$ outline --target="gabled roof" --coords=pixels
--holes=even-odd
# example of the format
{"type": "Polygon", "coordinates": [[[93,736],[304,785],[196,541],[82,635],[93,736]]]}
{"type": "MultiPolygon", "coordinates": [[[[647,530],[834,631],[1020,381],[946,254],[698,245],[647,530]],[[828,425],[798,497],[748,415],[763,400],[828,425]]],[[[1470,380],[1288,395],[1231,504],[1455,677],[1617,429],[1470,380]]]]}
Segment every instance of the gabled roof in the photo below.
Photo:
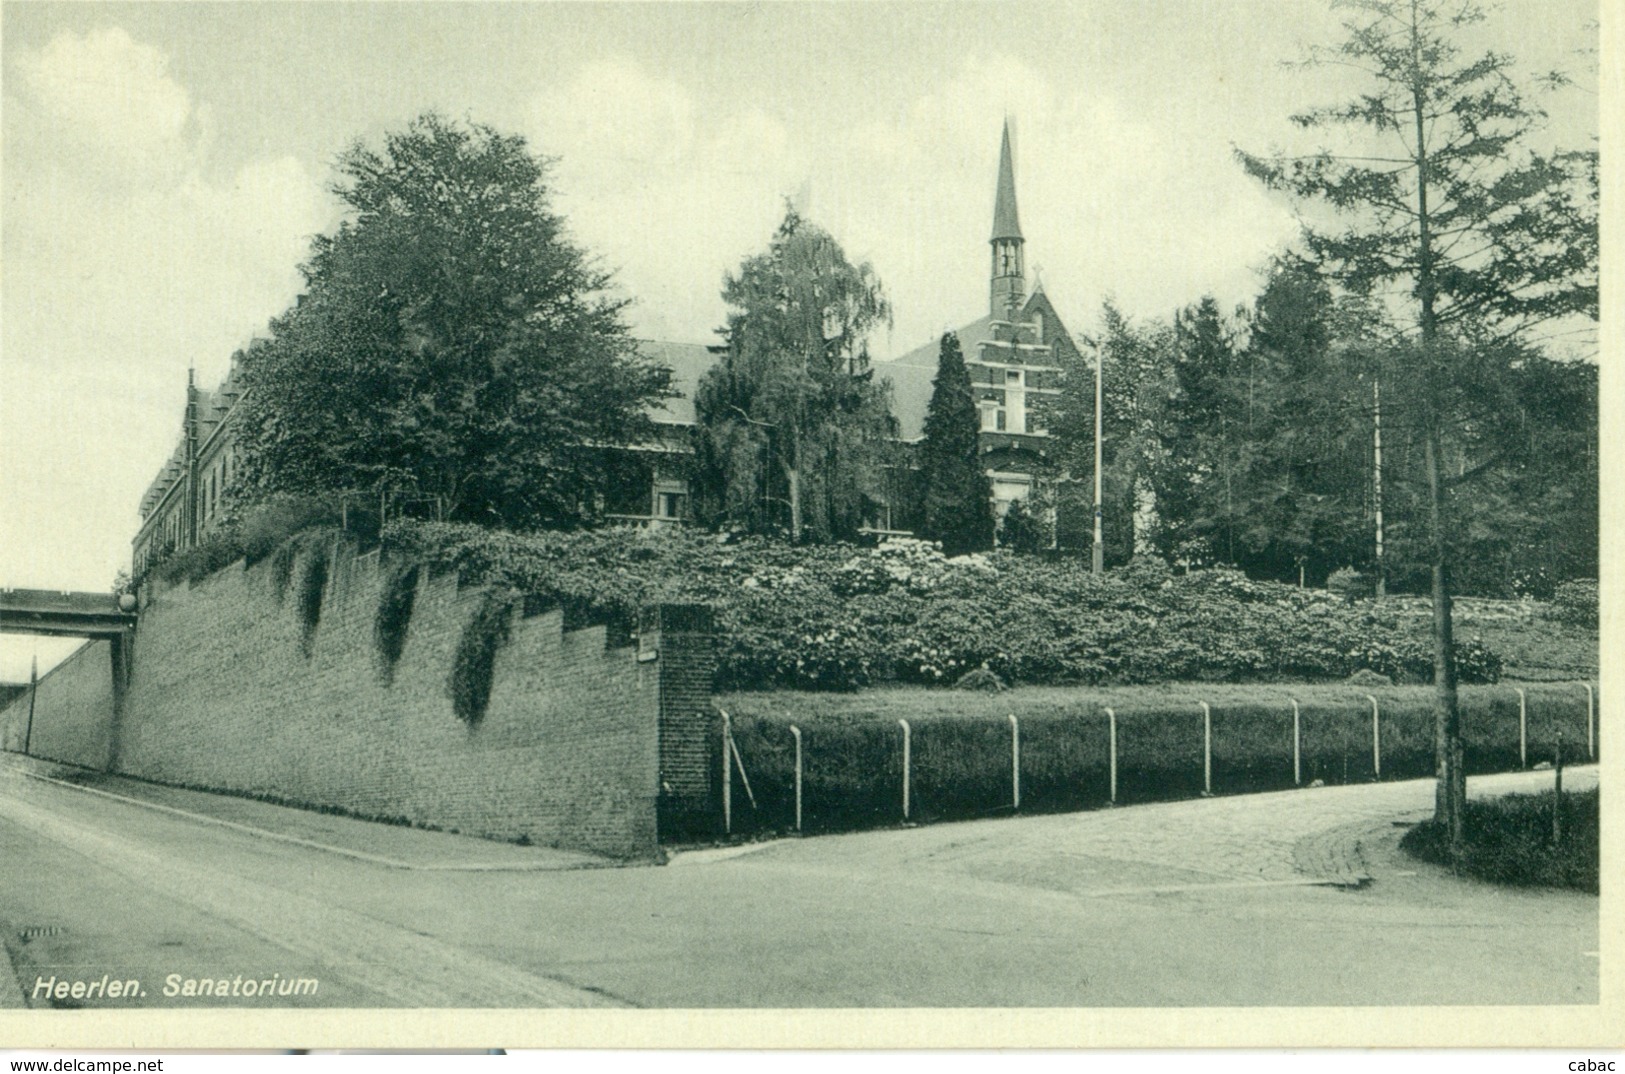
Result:
{"type": "Polygon", "coordinates": [[[640,353],[655,363],[669,367],[672,371],[671,387],[679,393],[651,411],[650,417],[656,422],[691,424],[697,421],[693,401],[701,376],[720,360],[720,352],[707,345],[675,342],[638,340],[637,345],[640,353]]]}
{"type": "MultiPolygon", "coordinates": [[[[197,427],[198,447],[202,449],[231,412],[243,392],[238,367],[234,364],[224,381],[215,390],[197,388],[197,427]]],[[[140,501],[139,511],[144,520],[161,503],[167,493],[184,475],[186,467],[185,441],[186,431],[183,417],[181,435],[170,457],[147,488],[140,501]]]]}
{"type": "MultiPolygon", "coordinates": [[[[906,440],[922,437],[925,418],[939,361],[940,342],[939,338],[891,360],[874,362],[875,376],[890,380],[893,386],[892,411],[899,424],[899,436],[906,440]]],[[[992,317],[985,316],[956,330],[963,354],[968,361],[974,361],[979,354],[981,341],[993,338],[992,317]]]]}
{"type": "MultiPolygon", "coordinates": [[[[672,386],[680,395],[665,401],[663,407],[652,410],[651,417],[658,423],[691,424],[697,421],[693,399],[699,382],[707,370],[722,360],[723,347],[699,344],[639,340],[639,352],[649,359],[672,368],[672,386]]],[[[892,383],[892,408],[904,439],[922,436],[925,413],[932,392],[938,357],[938,342],[932,342],[897,359],[874,362],[875,375],[892,383]]],[[[981,340],[992,338],[991,317],[985,317],[957,331],[968,358],[975,360],[981,340]]]]}
{"type": "MultiPolygon", "coordinates": [[[[876,376],[888,379],[893,383],[892,411],[899,424],[899,435],[905,439],[915,439],[923,435],[924,422],[938,365],[940,337],[894,359],[874,362],[876,376]]],[[[1060,320],[1047,296],[1039,289],[1027,298],[1016,317],[1025,321],[1036,305],[1046,313],[1045,341],[1055,346],[1062,357],[1077,351],[1076,343],[1060,320]]],[[[989,314],[955,330],[966,363],[976,363],[981,355],[981,343],[994,338],[993,319],[989,314]]]]}

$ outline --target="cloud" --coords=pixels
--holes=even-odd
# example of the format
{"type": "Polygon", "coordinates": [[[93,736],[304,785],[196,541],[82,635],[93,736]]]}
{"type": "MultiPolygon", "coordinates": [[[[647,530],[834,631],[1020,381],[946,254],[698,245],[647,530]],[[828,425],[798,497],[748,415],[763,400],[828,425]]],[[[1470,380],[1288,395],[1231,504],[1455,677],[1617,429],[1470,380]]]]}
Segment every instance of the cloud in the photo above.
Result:
{"type": "Polygon", "coordinates": [[[167,59],[157,50],[134,41],[122,28],[97,29],[85,35],[60,34],[37,52],[23,54],[15,66],[23,94],[18,103],[52,138],[59,160],[70,161],[77,170],[108,178],[120,176],[146,182],[173,178],[193,145],[201,139],[203,122],[184,88],[169,76],[167,59]]]}
{"type": "Polygon", "coordinates": [[[722,319],[720,292],[724,272],[765,245],[782,214],[784,199],[806,185],[808,147],[795,145],[784,122],[753,106],[734,111],[707,110],[680,84],[651,76],[630,60],[616,58],[585,64],[568,82],[538,92],[532,99],[527,135],[536,150],[560,158],[555,181],[557,209],[565,215],[576,238],[617,272],[619,286],[636,301],[630,316],[637,333],[653,337],[707,342],[722,319]]]}
{"type": "Polygon", "coordinates": [[[175,445],[188,365],[209,385],[224,375],[231,353],[293,299],[309,235],[325,226],[330,212],[319,181],[293,158],[256,159],[230,171],[211,163],[208,109],[174,78],[163,54],[117,28],[59,35],[37,50],[20,52],[4,103],[5,284],[0,332],[0,455],[9,461],[0,490],[0,546],[8,549],[0,584],[102,588],[127,560],[139,494],[175,445]]]}
{"type": "Polygon", "coordinates": [[[631,317],[640,334],[706,341],[724,313],[718,294],[722,274],[764,246],[789,196],[838,238],[853,260],[870,260],[887,285],[898,317],[891,338],[876,341],[877,354],[902,352],[982,313],[987,300],[988,240],[1000,125],[1013,118],[1019,196],[1030,270],[1041,265],[1045,284],[1076,329],[1087,329],[1108,292],[1132,315],[1161,316],[1211,290],[1227,305],[1246,299],[1257,286],[1252,269],[1295,233],[1291,217],[1234,166],[1228,143],[1215,139],[1199,113],[1153,123],[1099,85],[1054,82],[1018,56],[969,55],[953,73],[902,104],[842,130],[816,130],[801,116],[778,117],[751,103],[720,106],[623,58],[585,64],[567,82],[534,95],[528,133],[539,150],[559,156],[558,203],[579,239],[619,271],[620,284],[637,300],[631,317]]]}

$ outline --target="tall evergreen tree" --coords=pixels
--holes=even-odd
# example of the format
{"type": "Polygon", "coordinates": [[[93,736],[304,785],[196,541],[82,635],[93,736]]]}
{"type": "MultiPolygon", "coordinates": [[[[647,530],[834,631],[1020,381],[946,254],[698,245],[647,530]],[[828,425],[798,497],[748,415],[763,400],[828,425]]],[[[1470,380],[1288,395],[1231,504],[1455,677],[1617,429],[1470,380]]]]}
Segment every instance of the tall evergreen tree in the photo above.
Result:
{"type": "Polygon", "coordinates": [[[1323,578],[1337,566],[1370,564],[1373,543],[1366,510],[1371,436],[1370,383],[1360,378],[1360,365],[1347,360],[1356,352],[1334,336],[1340,322],[1329,286],[1313,267],[1288,258],[1275,264],[1247,319],[1248,341],[1240,353],[1232,394],[1237,398],[1240,469],[1235,478],[1240,507],[1238,563],[1253,575],[1284,579],[1323,578]]]}
{"type": "Polygon", "coordinates": [[[941,542],[945,555],[953,556],[992,548],[994,532],[991,481],[982,467],[979,449],[979,414],[958,338],[953,332],[944,332],[940,344],[938,369],[927,411],[919,457],[924,506],[921,536],[941,542]]]}
{"type": "Polygon", "coordinates": [[[1176,315],[1170,355],[1174,387],[1160,431],[1162,449],[1155,480],[1159,519],[1158,543],[1166,555],[1195,562],[1237,562],[1238,523],[1244,516],[1244,506],[1238,494],[1240,425],[1234,376],[1238,360],[1232,332],[1211,295],[1176,315]]]}

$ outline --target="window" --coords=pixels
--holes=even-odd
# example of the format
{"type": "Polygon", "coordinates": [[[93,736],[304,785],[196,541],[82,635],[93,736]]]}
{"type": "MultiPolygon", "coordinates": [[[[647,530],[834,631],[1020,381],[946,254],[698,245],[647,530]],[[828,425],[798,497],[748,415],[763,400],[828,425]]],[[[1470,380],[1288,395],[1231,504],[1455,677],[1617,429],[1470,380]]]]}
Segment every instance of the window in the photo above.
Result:
{"type": "Polygon", "coordinates": [[[1011,276],[1017,274],[1016,259],[1016,247],[1014,243],[1006,242],[1000,242],[997,249],[998,276],[1011,276]]]}
{"type": "Polygon", "coordinates": [[[683,518],[686,507],[686,495],[678,492],[659,492],[657,496],[657,516],[662,518],[675,519],[683,518]]]}
{"type": "Polygon", "coordinates": [[[1015,387],[1022,387],[1023,375],[1022,371],[1012,369],[1006,371],[1006,382],[1008,386],[1015,387]]]}
{"type": "Polygon", "coordinates": [[[1041,311],[1033,311],[1032,323],[1034,330],[1034,342],[1039,344],[1043,343],[1044,335],[1044,317],[1041,311]]]}
{"type": "Polygon", "coordinates": [[[1007,412],[1003,409],[999,409],[995,411],[995,427],[996,431],[1005,431],[1007,427],[1007,412]]]}

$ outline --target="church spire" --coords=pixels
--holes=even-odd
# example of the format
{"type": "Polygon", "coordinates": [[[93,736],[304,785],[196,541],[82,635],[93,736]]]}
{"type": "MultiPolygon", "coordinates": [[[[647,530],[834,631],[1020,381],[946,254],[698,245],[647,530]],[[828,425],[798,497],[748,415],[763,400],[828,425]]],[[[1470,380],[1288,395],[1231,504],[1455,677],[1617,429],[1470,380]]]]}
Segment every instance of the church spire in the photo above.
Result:
{"type": "Polygon", "coordinates": [[[1024,290],[1023,240],[1018,219],[1009,124],[1007,118],[1004,125],[991,240],[992,253],[991,312],[995,319],[1007,319],[1021,303],[1024,290]]]}
{"type": "Polygon", "coordinates": [[[1002,239],[1013,239],[1019,242],[1023,239],[1018,218],[1009,125],[1007,118],[1004,124],[991,241],[997,242],[1002,239]]]}

